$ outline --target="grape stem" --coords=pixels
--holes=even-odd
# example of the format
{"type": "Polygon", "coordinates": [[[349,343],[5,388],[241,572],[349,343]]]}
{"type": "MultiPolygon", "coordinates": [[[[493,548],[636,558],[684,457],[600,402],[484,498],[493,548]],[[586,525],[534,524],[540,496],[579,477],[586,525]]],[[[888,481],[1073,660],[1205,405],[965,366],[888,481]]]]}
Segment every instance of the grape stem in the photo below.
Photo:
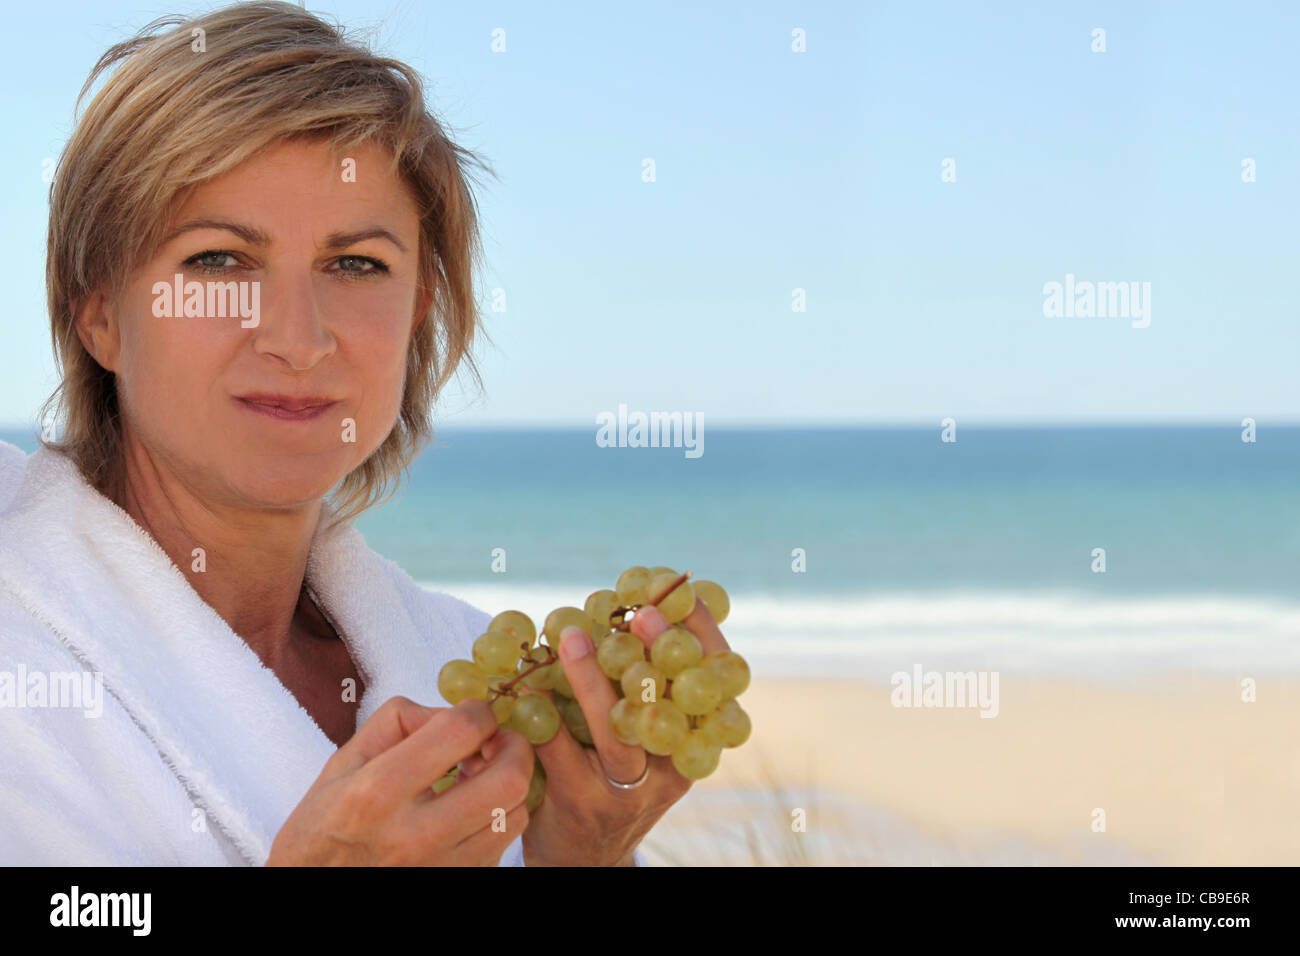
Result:
{"type": "Polygon", "coordinates": [[[546,660],[539,662],[535,662],[527,669],[519,673],[510,680],[499,684],[489,701],[493,701],[505,695],[515,697],[514,687],[517,683],[534,671],[553,663],[559,659],[548,643],[539,645],[546,650],[546,660]]]}

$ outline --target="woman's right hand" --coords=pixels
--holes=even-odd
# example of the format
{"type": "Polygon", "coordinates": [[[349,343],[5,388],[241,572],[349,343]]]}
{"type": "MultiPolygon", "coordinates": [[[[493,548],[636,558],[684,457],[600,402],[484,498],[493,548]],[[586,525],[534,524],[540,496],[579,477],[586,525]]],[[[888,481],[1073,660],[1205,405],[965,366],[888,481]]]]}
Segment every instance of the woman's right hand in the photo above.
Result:
{"type": "Polygon", "coordinates": [[[534,752],[524,737],[513,730],[500,729],[488,703],[470,699],[453,708],[425,707],[401,696],[387,700],[325,764],[323,771],[275,837],[266,865],[497,865],[506,847],[521,835],[529,819],[524,803],[534,768],[534,752]],[[460,762],[481,753],[475,773],[435,797],[431,786],[460,762]]]}

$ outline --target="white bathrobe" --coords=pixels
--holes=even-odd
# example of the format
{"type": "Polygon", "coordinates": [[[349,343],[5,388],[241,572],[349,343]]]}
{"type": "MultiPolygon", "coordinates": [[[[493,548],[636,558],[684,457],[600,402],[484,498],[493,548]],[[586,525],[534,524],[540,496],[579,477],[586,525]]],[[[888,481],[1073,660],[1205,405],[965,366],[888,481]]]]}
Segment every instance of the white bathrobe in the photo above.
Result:
{"type": "MultiPolygon", "coordinates": [[[[31,455],[0,441],[0,864],[69,865],[262,865],[276,835],[336,748],[290,692],[198,594],[155,541],[117,506],[88,485],[68,458],[44,448],[31,455]],[[35,688],[87,673],[102,675],[101,715],[89,707],[97,677],[87,679],[81,710],[56,706],[53,692],[42,702],[35,688]]],[[[436,687],[439,670],[451,658],[469,658],[473,639],[485,630],[488,615],[450,596],[424,590],[397,566],[370,550],[356,529],[316,533],[306,579],[343,638],[364,681],[357,726],[392,696],[403,695],[425,705],[445,705],[436,687]]],[[[501,865],[523,865],[521,840],[516,839],[502,856],[501,865]]]]}

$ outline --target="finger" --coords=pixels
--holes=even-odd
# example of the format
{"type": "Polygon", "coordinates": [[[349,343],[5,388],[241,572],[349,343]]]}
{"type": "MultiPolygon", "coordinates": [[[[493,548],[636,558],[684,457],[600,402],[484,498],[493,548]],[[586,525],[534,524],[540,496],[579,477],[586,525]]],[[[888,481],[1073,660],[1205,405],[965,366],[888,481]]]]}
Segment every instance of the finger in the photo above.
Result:
{"type": "Polygon", "coordinates": [[[730,651],[729,645],[704,602],[697,597],[693,610],[679,623],[698,638],[705,655],[730,651]]]}
{"type": "Polygon", "coordinates": [[[492,827],[493,823],[525,801],[532,778],[534,755],[532,747],[522,735],[513,732],[503,736],[501,748],[471,779],[460,782],[419,807],[415,817],[419,838],[427,839],[429,834],[438,834],[440,838],[450,838],[458,843],[481,830],[492,827]]]}
{"type": "Polygon", "coordinates": [[[672,626],[654,605],[645,605],[636,612],[629,625],[630,631],[642,640],[648,651],[652,648],[655,640],[672,626]]]}
{"type": "Polygon", "coordinates": [[[361,768],[358,773],[372,778],[371,783],[391,790],[399,799],[423,794],[452,767],[475,754],[498,729],[497,721],[488,704],[480,700],[466,700],[435,715],[417,731],[361,768]]]}
{"type": "Polygon", "coordinates": [[[600,668],[590,637],[578,627],[567,627],[563,631],[560,652],[562,666],[588,725],[597,754],[604,771],[610,778],[624,783],[638,780],[646,767],[646,753],[641,747],[624,744],[614,736],[608,716],[618,698],[607,676],[600,668]]]}
{"type": "Polygon", "coordinates": [[[525,806],[522,802],[508,811],[495,828],[490,826],[471,835],[456,846],[455,851],[457,858],[467,861],[478,861],[486,858],[491,860],[493,864],[499,864],[501,856],[513,841],[521,835],[528,825],[530,817],[525,806]]]}
{"type": "Polygon", "coordinates": [[[496,759],[497,754],[505,749],[511,735],[518,737],[523,737],[518,731],[506,726],[500,726],[495,734],[486,741],[480,751],[481,756],[489,762],[496,759]]]}
{"type": "MultiPolygon", "coordinates": [[[[574,738],[561,717],[559,729],[549,741],[534,746],[535,753],[540,761],[548,779],[580,780],[592,775],[592,767],[585,748],[574,738]]],[[[527,692],[544,694],[554,700],[554,693],[528,689],[527,692]]]]}
{"type": "MultiPolygon", "coordinates": [[[[548,741],[534,746],[534,750],[548,779],[581,780],[594,780],[594,771],[589,749],[583,746],[572,734],[561,716],[559,727],[555,735],[548,741]]],[[[555,702],[559,695],[552,691],[540,691],[522,686],[521,690],[526,693],[540,694],[555,702]]]]}
{"type": "MultiPolygon", "coordinates": [[[[731,650],[705,604],[697,598],[693,611],[677,624],[692,633],[699,641],[704,655],[731,650]]],[[[631,630],[650,648],[658,637],[672,626],[654,605],[645,605],[637,612],[630,625],[631,630]]]]}
{"type": "Polygon", "coordinates": [[[405,697],[397,696],[386,701],[326,763],[325,770],[337,771],[339,775],[353,772],[415,733],[437,714],[449,708],[422,706],[405,697]]]}
{"type": "Polygon", "coordinates": [[[461,762],[457,778],[457,782],[463,782],[482,770],[486,765],[486,760],[480,755],[474,755],[461,762]]]}
{"type": "Polygon", "coordinates": [[[502,726],[497,732],[485,742],[478,753],[467,758],[460,762],[458,780],[465,780],[482,770],[505,746],[504,734],[519,734],[514,730],[502,726]]]}

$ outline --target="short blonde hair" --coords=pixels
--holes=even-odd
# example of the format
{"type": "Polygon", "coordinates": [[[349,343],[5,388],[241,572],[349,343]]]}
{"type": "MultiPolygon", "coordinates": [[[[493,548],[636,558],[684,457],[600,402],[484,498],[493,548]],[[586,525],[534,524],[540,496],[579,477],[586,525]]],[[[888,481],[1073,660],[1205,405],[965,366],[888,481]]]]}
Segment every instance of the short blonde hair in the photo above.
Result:
{"type": "Polygon", "coordinates": [[[60,438],[42,443],[67,454],[98,491],[116,498],[122,491],[122,437],[116,379],[87,352],[76,331],[77,308],[99,289],[116,296],[132,273],[159,250],[168,221],[195,186],[234,167],[270,145],[293,139],[326,139],[334,150],[369,142],[383,146],[414,195],[420,209],[420,294],[433,293],[432,306],[412,337],[398,422],[379,447],[341,482],[332,501],[342,522],[391,497],[408,465],[432,437],[432,401],[461,364],[479,381],[470,350],[479,325],[473,277],[481,257],[477,203],[469,187],[470,165],[496,175],[480,157],[452,142],[426,107],[420,77],[406,64],[375,55],[361,42],[295,5],[275,1],[231,5],[197,18],[167,17],[154,21],[134,37],[110,48],[94,67],[78,99],[79,106],[101,73],[115,68],[80,119],[60,159],[51,188],[47,254],[47,298],[60,385],[41,408],[42,421],[63,419],[60,438]]]}

